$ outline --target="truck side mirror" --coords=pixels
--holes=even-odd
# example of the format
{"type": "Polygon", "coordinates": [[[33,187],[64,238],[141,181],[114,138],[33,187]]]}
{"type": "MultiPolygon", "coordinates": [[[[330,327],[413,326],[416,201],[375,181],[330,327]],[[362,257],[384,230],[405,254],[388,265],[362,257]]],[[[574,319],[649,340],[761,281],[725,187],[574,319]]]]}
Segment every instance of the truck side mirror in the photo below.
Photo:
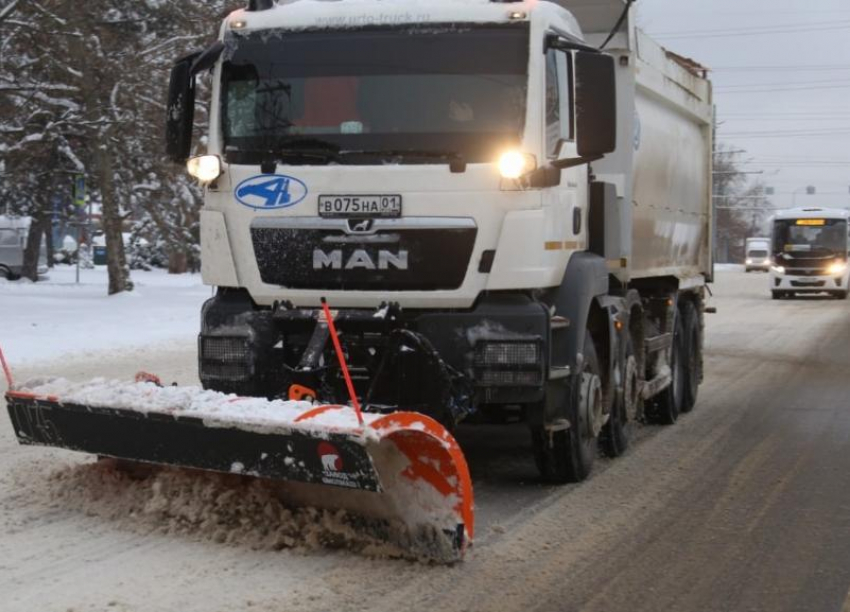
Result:
{"type": "Polygon", "coordinates": [[[615,69],[615,60],[611,55],[579,51],[575,55],[576,79],[575,85],[576,95],[577,142],[578,155],[582,158],[599,158],[616,150],[617,138],[617,99],[615,69]]]}
{"type": "Polygon", "coordinates": [[[192,135],[194,118],[195,80],[192,66],[198,54],[192,54],[181,59],[173,66],[170,79],[167,108],[166,133],[166,152],[169,159],[176,163],[183,163],[189,158],[191,151],[192,135]]]}

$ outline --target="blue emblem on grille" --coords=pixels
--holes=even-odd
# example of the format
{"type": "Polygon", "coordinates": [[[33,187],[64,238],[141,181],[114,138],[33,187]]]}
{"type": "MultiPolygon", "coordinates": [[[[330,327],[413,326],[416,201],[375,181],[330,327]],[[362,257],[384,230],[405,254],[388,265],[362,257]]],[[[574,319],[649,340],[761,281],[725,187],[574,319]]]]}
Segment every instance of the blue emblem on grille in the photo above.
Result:
{"type": "Polygon", "coordinates": [[[245,206],[256,209],[280,209],[297,205],[307,197],[308,191],[306,184],[297,178],[284,175],[260,175],[248,179],[239,184],[235,191],[235,196],[238,202],[245,206]]]}

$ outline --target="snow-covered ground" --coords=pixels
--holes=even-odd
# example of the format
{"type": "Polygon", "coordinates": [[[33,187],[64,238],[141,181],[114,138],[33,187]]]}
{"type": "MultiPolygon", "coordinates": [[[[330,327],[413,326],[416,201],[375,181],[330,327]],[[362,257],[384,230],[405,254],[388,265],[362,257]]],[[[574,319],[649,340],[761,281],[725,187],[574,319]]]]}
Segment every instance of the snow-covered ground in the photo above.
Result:
{"type": "MultiPolygon", "coordinates": [[[[765,276],[720,268],[713,302],[720,312],[708,318],[706,378],[696,410],[673,428],[641,427],[627,457],[598,463],[590,480],[576,487],[552,488],[538,485],[525,431],[506,426],[466,432],[464,449],[472,465],[478,510],[476,546],[466,563],[453,567],[423,565],[366,554],[358,532],[328,514],[292,513],[266,484],[239,478],[169,471],[139,481],[77,453],[18,445],[5,414],[0,414],[0,604],[2,612],[56,611],[93,612],[273,612],[438,610],[645,610],[650,599],[656,609],[713,610],[719,607],[677,605],[700,583],[715,596],[749,586],[765,597],[791,582],[792,568],[751,586],[743,569],[765,565],[781,546],[804,565],[817,546],[799,548],[783,534],[806,521],[783,518],[781,530],[748,532],[778,504],[785,477],[763,477],[779,491],[765,496],[755,487],[756,504],[743,511],[734,504],[759,477],[761,467],[783,458],[797,461],[798,448],[777,438],[751,438],[770,413],[785,417],[784,431],[798,431],[803,424],[787,419],[812,402],[801,382],[811,376],[823,392],[846,398],[846,361],[823,352],[823,346],[850,321],[847,302],[814,299],[772,302],[765,276]],[[736,570],[732,580],[711,572],[717,559],[736,570]],[[562,589],[574,590],[558,607],[542,605],[562,589]],[[639,575],[623,589],[624,575],[645,570],[652,578],[639,575]],[[709,547],[716,539],[730,548],[722,555],[709,547]],[[675,559],[680,565],[660,571],[664,559],[675,559]],[[766,546],[747,557],[754,541],[766,546]],[[611,598],[623,598],[628,603],[609,606],[611,598]],[[710,472],[722,483],[707,485],[710,472]],[[659,555],[641,563],[647,551],[659,555]]],[[[197,384],[194,343],[200,302],[210,293],[194,277],[136,274],[138,293],[106,299],[104,273],[90,271],[82,288],[73,287],[73,270],[55,272],[49,285],[0,284],[0,311],[15,322],[0,328],[16,345],[15,361],[53,359],[71,353],[74,359],[48,365],[32,362],[19,367],[19,378],[53,374],[81,382],[99,376],[129,380],[141,364],[171,381],[197,384]],[[106,357],[77,358],[75,345],[92,339],[110,350],[106,357]],[[49,325],[60,309],[51,300],[72,304],[53,328],[26,330],[26,322],[49,325]],[[53,349],[24,354],[33,332],[53,349]],[[144,322],[127,329],[126,312],[144,322]],[[167,349],[142,347],[150,337],[167,349]]],[[[842,420],[827,411],[824,432],[832,432],[842,420]]],[[[825,521],[820,531],[840,539],[842,529],[825,521]]],[[[754,605],[722,609],[770,609],[754,605]]],[[[824,477],[840,480],[840,469],[824,477]]],[[[820,514],[807,522],[820,526],[820,514]]]]}
{"type": "Polygon", "coordinates": [[[105,267],[81,271],[81,283],[76,285],[74,266],[59,266],[50,271],[48,280],[39,283],[0,280],[0,345],[13,366],[32,362],[101,357],[104,351],[119,351],[143,346],[193,342],[198,329],[201,305],[211,294],[211,289],[203,285],[200,274],[170,275],[163,271],[133,272],[132,277],[136,287],[135,291],[111,297],[107,295],[107,275],[105,267]]]}

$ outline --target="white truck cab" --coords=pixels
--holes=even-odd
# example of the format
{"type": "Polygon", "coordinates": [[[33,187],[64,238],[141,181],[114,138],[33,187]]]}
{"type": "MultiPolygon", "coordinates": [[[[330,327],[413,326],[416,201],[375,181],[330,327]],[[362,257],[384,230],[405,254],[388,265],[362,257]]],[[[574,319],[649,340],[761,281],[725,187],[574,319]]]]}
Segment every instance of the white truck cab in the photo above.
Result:
{"type": "Polygon", "coordinates": [[[847,261],[850,250],[850,211],[844,209],[803,208],[781,211],[773,218],[772,253],[773,264],[770,269],[769,285],[774,300],[799,294],[810,294],[827,293],[839,299],[847,299],[850,283],[850,266],[847,261]]]}

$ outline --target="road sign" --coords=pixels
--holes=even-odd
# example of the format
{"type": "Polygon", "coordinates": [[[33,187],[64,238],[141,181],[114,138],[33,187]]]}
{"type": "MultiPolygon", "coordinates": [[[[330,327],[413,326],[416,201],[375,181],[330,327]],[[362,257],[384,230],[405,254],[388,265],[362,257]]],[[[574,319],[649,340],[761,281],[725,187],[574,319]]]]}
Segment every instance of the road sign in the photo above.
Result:
{"type": "Polygon", "coordinates": [[[74,205],[83,209],[86,205],[86,182],[85,175],[76,175],[74,179],[74,205]]]}

